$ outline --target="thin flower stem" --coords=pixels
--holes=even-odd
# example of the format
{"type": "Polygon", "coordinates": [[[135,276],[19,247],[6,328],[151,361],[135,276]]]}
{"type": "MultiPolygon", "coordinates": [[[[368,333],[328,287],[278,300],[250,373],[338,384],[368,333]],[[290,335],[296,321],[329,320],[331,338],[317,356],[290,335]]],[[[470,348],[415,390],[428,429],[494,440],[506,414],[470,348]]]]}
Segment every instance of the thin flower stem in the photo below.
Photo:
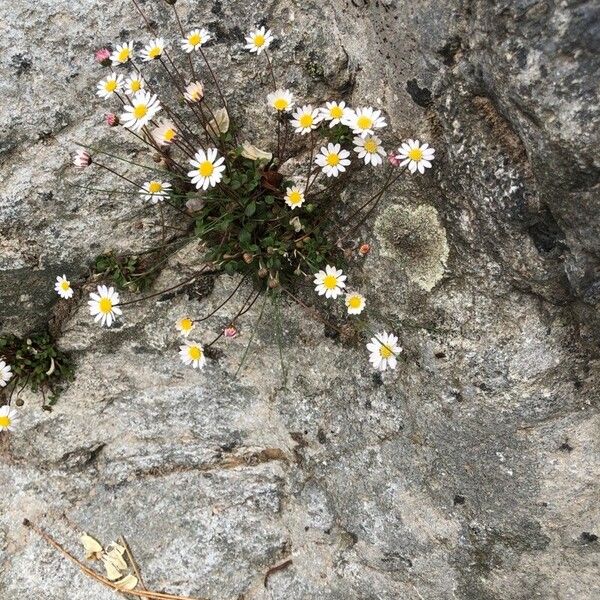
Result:
{"type": "Polygon", "coordinates": [[[307,193],[311,176],[314,152],[316,145],[317,141],[314,135],[313,130],[311,130],[309,136],[310,134],[310,143],[311,147],[310,152],[310,156],[308,166],[307,181],[305,186],[304,195],[307,193]]]}
{"type": "Polygon", "coordinates": [[[287,289],[286,288],[282,288],[285,293],[287,294],[296,302],[301,306],[313,314],[318,319],[323,323],[329,327],[330,327],[339,333],[343,335],[343,331],[338,327],[334,325],[326,319],[320,315],[315,307],[310,306],[306,304],[287,289]]]}
{"type": "Polygon", "coordinates": [[[224,305],[228,303],[230,299],[234,296],[245,280],[247,276],[243,276],[240,281],[228,297],[216,308],[207,315],[199,319],[195,319],[194,322],[197,323],[205,321],[208,319],[224,306],[224,305]]]}
{"type": "Polygon", "coordinates": [[[136,0],[132,0],[132,1],[136,8],[139,14],[140,14],[144,21],[148,30],[152,33],[154,33],[154,28],[149,20],[141,8],[136,0]]]}
{"type": "Polygon", "coordinates": [[[116,171],[109,167],[103,164],[96,161],[95,160],[93,164],[106,170],[126,181],[131,184],[135,186],[136,188],[141,189],[141,187],[137,184],[128,178],[120,174],[116,171]]]}
{"type": "MultiPolygon", "coordinates": [[[[185,29],[184,31],[183,25],[179,16],[175,3],[172,4],[172,5],[175,16],[183,39],[185,40],[186,36],[185,29]]],[[[193,62],[191,57],[191,53],[187,53],[189,61],[192,76],[194,80],[198,80],[194,69],[193,62]]]]}
{"type": "Polygon", "coordinates": [[[218,80],[206,55],[201,46],[199,50],[215,84],[215,86],[225,109],[227,109],[227,101],[224,95],[221,90],[218,80]]]}
{"type": "Polygon", "coordinates": [[[100,583],[113,590],[124,594],[128,594],[142,598],[146,597],[155,600],[207,600],[202,599],[146,590],[124,590],[116,584],[98,573],[86,565],[67,550],[51,536],[28,519],[23,519],[23,525],[33,531],[51,546],[79,567],[82,572],[100,583]]]}
{"type": "Polygon", "coordinates": [[[175,285],[152,294],[133,300],[126,302],[120,302],[114,306],[121,306],[130,305],[136,303],[141,302],[154,297],[159,296],[179,288],[189,283],[201,275],[207,272],[210,265],[206,265],[205,270],[195,274],[191,277],[175,285]]]}
{"type": "MultiPolygon", "coordinates": [[[[250,310],[262,292],[259,291],[249,305],[247,304],[254,293],[254,290],[251,290],[251,292],[243,303],[242,306],[238,312],[229,322],[228,327],[233,325],[238,318],[250,310]]],[[[209,348],[221,338],[224,334],[224,329],[205,347],[209,348]]]]}
{"type": "MultiPolygon", "coordinates": [[[[236,378],[243,365],[250,348],[255,335],[257,329],[261,321],[268,297],[265,293],[265,299],[263,303],[258,317],[255,325],[253,329],[248,343],[245,349],[241,360],[237,370],[236,371],[235,376],[236,378]]],[[[256,298],[258,298],[259,293],[256,298]]]]}
{"type": "Polygon", "coordinates": [[[267,61],[269,69],[269,72],[274,86],[274,90],[275,92],[278,88],[274,73],[273,65],[268,52],[267,50],[264,50],[265,57],[267,61]]]}

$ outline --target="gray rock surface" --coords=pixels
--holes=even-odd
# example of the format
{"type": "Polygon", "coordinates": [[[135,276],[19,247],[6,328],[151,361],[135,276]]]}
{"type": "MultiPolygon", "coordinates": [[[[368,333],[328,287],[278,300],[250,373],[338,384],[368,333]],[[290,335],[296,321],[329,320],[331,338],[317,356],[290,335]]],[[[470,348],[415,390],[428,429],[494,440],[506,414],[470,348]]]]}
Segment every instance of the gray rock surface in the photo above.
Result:
{"type": "MultiPolygon", "coordinates": [[[[120,534],[127,536],[150,587],[210,599],[437,600],[598,599],[600,438],[598,349],[600,240],[598,107],[599,13],[597,2],[578,0],[438,0],[218,1],[206,3],[178,1],[185,24],[208,26],[219,38],[210,50],[233,98],[233,116],[247,115],[248,137],[263,148],[269,139],[262,102],[268,81],[258,62],[242,51],[242,31],[262,19],[279,34],[276,74],[300,96],[314,102],[344,96],[354,103],[383,107],[397,137],[427,138],[437,150],[435,168],[424,177],[406,177],[386,198],[356,236],[374,246],[369,256],[351,259],[350,279],[367,294],[374,324],[398,332],[404,351],[395,373],[372,373],[363,344],[341,341],[297,304],[282,302],[284,378],[279,351],[275,308],[267,303],[246,364],[236,378],[239,361],[261,309],[262,300],[240,320],[240,336],[221,345],[222,353],[200,374],[180,365],[174,321],[183,314],[206,315],[232,291],[238,280],[220,275],[211,287],[193,286],[160,301],[130,305],[123,325],[108,332],[93,325],[82,303],[64,324],[61,346],[76,357],[77,375],[51,414],[39,410],[39,399],[27,395],[18,432],[0,435],[0,599],[107,600],[115,595],[87,578],[20,524],[24,516],[45,527],[78,555],[77,531],[86,530],[106,543],[120,534]],[[293,562],[265,578],[270,568],[289,558],[293,562]]],[[[156,216],[139,200],[83,192],[66,181],[103,188],[118,183],[94,171],[75,176],[69,165],[74,140],[95,140],[137,156],[136,146],[100,126],[106,106],[95,99],[94,87],[101,74],[89,51],[115,40],[148,39],[130,2],[17,1],[2,5],[1,73],[0,312],[2,331],[23,333],[47,321],[55,299],[51,282],[63,271],[82,281],[94,257],[104,250],[139,251],[157,239],[156,216]]],[[[202,253],[192,244],[172,258],[154,288],[185,278],[202,253]]],[[[144,5],[176,40],[175,22],[167,4],[147,1],[144,5]]],[[[236,308],[225,306],[203,330],[202,340],[218,333],[236,308]]],[[[368,193],[375,183],[362,178],[356,195],[368,193]]]]}

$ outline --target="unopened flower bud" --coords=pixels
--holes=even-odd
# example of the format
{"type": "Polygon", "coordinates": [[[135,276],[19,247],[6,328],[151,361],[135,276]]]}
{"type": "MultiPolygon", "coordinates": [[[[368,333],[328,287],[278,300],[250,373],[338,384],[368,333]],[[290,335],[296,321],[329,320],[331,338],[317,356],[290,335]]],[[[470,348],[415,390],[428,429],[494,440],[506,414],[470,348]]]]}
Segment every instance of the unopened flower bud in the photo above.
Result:
{"type": "Polygon", "coordinates": [[[184,96],[187,101],[191,103],[195,103],[199,102],[203,99],[204,95],[204,90],[203,85],[200,81],[195,81],[186,86],[184,96]]]}
{"type": "Polygon", "coordinates": [[[390,164],[394,167],[398,167],[399,166],[401,161],[397,157],[397,153],[393,151],[388,154],[388,160],[390,164]]]}
{"type": "Polygon", "coordinates": [[[89,166],[92,162],[91,156],[86,150],[81,149],[78,150],[73,159],[73,163],[75,167],[82,170],[89,166]]]}
{"type": "Polygon", "coordinates": [[[235,338],[238,334],[238,330],[233,326],[227,326],[229,327],[224,328],[223,333],[224,337],[229,338],[235,338]]]}
{"type": "Polygon", "coordinates": [[[363,243],[359,248],[358,252],[360,256],[364,256],[370,252],[371,248],[371,246],[367,243],[363,243]]]}
{"type": "Polygon", "coordinates": [[[243,260],[248,264],[250,264],[253,260],[253,255],[247,252],[243,254],[243,260]]]}
{"type": "Polygon", "coordinates": [[[95,52],[95,60],[103,66],[110,66],[111,62],[110,58],[111,54],[110,50],[107,48],[101,48],[95,52]]]}
{"type": "Polygon", "coordinates": [[[113,113],[108,113],[105,117],[105,121],[108,126],[113,127],[119,125],[120,121],[117,115],[113,113]]]}
{"type": "Polygon", "coordinates": [[[259,278],[263,278],[263,279],[268,276],[269,273],[267,269],[263,267],[264,268],[260,268],[257,273],[259,278]]]}
{"type": "Polygon", "coordinates": [[[278,279],[274,277],[270,277],[268,281],[268,287],[271,289],[275,289],[275,288],[279,287],[280,283],[278,279]]]}

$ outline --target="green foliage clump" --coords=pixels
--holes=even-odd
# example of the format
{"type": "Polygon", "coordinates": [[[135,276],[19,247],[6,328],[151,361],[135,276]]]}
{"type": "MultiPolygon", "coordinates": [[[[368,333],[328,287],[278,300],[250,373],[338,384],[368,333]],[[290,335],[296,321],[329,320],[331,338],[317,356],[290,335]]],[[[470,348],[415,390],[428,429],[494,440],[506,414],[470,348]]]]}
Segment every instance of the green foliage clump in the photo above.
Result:
{"type": "Polygon", "coordinates": [[[240,273],[250,275],[263,286],[275,288],[292,282],[294,275],[309,274],[321,268],[333,251],[333,246],[322,233],[327,221],[310,200],[302,206],[302,210],[292,211],[283,201],[286,188],[294,184],[286,180],[270,163],[244,158],[239,148],[235,153],[231,153],[228,173],[223,179],[224,186],[215,187],[207,193],[205,205],[196,216],[196,235],[204,241],[208,250],[207,260],[220,265],[226,273],[240,273]]]}
{"type": "Polygon", "coordinates": [[[11,397],[17,390],[17,395],[27,386],[34,392],[41,392],[45,400],[45,406],[52,406],[58,398],[65,382],[72,381],[74,374],[74,368],[71,358],[65,353],[57,349],[55,342],[49,333],[45,332],[22,338],[11,334],[0,336],[0,355],[11,367],[13,376],[9,384],[3,391],[11,397]]]}
{"type": "Polygon", "coordinates": [[[94,264],[94,274],[100,275],[104,278],[109,280],[120,290],[126,290],[132,292],[140,292],[145,290],[150,287],[157,274],[156,264],[153,256],[147,255],[143,256],[135,255],[119,256],[113,252],[109,252],[96,257],[94,264]]]}

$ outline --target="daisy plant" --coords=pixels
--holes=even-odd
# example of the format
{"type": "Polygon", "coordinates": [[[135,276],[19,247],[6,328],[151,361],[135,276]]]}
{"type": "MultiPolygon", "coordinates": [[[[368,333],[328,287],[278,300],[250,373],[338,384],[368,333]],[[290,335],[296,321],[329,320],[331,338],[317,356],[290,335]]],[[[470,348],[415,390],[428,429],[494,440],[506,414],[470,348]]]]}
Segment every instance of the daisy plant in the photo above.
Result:
{"type": "MultiPolygon", "coordinates": [[[[366,256],[371,246],[353,238],[357,228],[369,217],[385,194],[404,174],[422,173],[433,165],[434,149],[416,139],[395,140],[381,107],[363,105],[352,107],[345,98],[301,98],[283,68],[279,74],[271,55],[278,34],[264,25],[253,27],[245,36],[243,47],[267,87],[261,92],[263,117],[272,133],[272,142],[260,147],[241,136],[241,126],[231,120],[227,101],[212,61],[214,32],[198,23],[183,23],[174,2],[167,2],[163,10],[173,10],[179,30],[175,36],[156,37],[155,29],[147,39],[129,40],[96,52],[96,62],[108,70],[96,83],[97,101],[109,104],[107,123],[115,133],[134,138],[148,150],[134,161],[83,143],[73,160],[77,170],[100,168],[119,178],[128,193],[150,211],[158,211],[160,239],[146,257],[151,266],[144,267],[137,257],[102,256],[97,262],[96,285],[88,300],[89,314],[98,325],[114,329],[126,318],[126,305],[160,296],[208,275],[239,274],[239,283],[225,304],[249,288],[243,300],[220,327],[220,335],[207,341],[203,323],[216,313],[181,315],[172,328],[180,340],[179,355],[183,364],[199,370],[210,364],[211,348],[220,338],[244,337],[237,322],[262,296],[272,299],[278,308],[284,296],[310,309],[315,302],[325,311],[343,313],[350,327],[365,338],[372,366],[378,370],[395,369],[400,348],[397,336],[369,324],[369,301],[351,281],[349,259],[366,256]],[[197,271],[178,285],[137,298],[121,297],[143,290],[135,282],[150,281],[171,254],[193,239],[198,239],[197,271]],[[358,170],[373,177],[375,192],[365,195],[344,195],[358,170]],[[165,210],[178,217],[178,227],[166,227],[165,210]],[[166,95],[157,83],[160,71],[170,83],[166,95]],[[131,164],[141,167],[139,176],[132,175],[131,164]],[[119,160],[129,165],[125,176],[119,160]]],[[[63,276],[57,278],[56,291],[63,299],[72,296],[71,283],[63,276]]],[[[151,22],[135,2],[147,25],[151,22]]]]}
{"type": "MultiPolygon", "coordinates": [[[[0,416],[4,413],[4,417],[16,422],[17,408],[23,404],[22,393],[27,388],[34,392],[41,392],[44,408],[47,409],[55,403],[66,381],[72,380],[73,374],[73,366],[70,357],[57,348],[53,337],[47,332],[28,335],[23,338],[13,335],[0,336],[0,416]]],[[[62,302],[71,302],[73,290],[65,276],[58,276],[56,286],[62,302]],[[71,294],[67,294],[67,288],[66,283],[71,294]]],[[[10,431],[11,427],[4,421],[5,429],[10,431]]]]}

